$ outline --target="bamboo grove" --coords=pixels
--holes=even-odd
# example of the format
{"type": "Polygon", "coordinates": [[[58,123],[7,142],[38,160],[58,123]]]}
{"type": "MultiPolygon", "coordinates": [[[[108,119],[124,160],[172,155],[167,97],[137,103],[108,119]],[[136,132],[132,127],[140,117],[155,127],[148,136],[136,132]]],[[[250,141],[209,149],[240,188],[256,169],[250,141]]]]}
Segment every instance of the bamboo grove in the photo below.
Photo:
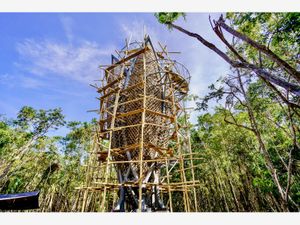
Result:
{"type": "MultiPolygon", "coordinates": [[[[173,35],[179,32],[186,34],[186,38],[193,38],[216,53],[216,57],[222,57],[231,69],[231,74],[224,74],[216,83],[209,86],[209,94],[202,96],[189,95],[188,100],[196,102],[198,116],[196,124],[189,124],[193,152],[197,152],[199,156],[195,161],[195,178],[201,182],[197,190],[198,204],[198,212],[253,212],[268,211],[273,212],[300,211],[300,145],[299,141],[300,123],[300,44],[300,13],[228,13],[217,20],[211,20],[212,30],[228,50],[222,51],[200,35],[176,25],[176,21],[183,13],[157,13],[155,15],[160,23],[167,25],[166,29],[170,28],[173,35]],[[215,108],[208,107],[211,101],[220,102],[215,108]],[[225,39],[231,34],[232,39],[225,39]]],[[[93,141],[93,131],[97,120],[89,122],[66,121],[61,109],[44,110],[25,106],[20,109],[16,118],[10,119],[1,114],[0,121],[0,194],[23,192],[40,189],[40,208],[34,211],[47,212],[78,212],[82,195],[76,188],[84,182],[86,165],[93,141]],[[65,136],[52,136],[49,131],[66,127],[68,131],[65,136]]],[[[172,207],[179,211],[182,207],[180,194],[172,207]]],[[[92,198],[87,201],[89,211],[97,211],[92,198]]]]}

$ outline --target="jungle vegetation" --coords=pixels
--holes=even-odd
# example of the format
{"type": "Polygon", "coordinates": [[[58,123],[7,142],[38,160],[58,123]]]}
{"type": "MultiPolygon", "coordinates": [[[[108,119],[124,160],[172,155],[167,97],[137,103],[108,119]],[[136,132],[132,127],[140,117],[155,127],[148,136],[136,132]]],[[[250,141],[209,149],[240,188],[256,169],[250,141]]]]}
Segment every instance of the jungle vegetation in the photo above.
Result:
{"type": "MultiPolygon", "coordinates": [[[[300,63],[300,13],[228,13],[217,20],[210,20],[213,32],[228,49],[224,52],[198,34],[176,25],[176,20],[186,14],[178,13],[155,13],[156,18],[174,35],[178,32],[182,32],[202,45],[206,46],[227,62],[231,69],[231,74],[224,74],[216,83],[209,86],[209,93],[205,96],[190,96],[189,98],[196,102],[199,115],[196,124],[189,124],[193,151],[201,154],[201,160],[196,160],[195,177],[202,183],[197,192],[200,211],[209,212],[256,211],[276,211],[283,212],[300,210],[300,63]],[[222,102],[211,111],[207,111],[211,100],[222,102]]],[[[15,119],[6,118],[3,114],[0,118],[0,194],[41,190],[39,211],[78,211],[79,194],[75,189],[84,183],[87,157],[92,148],[93,132],[96,120],[89,122],[66,121],[61,108],[46,110],[23,106],[15,119]],[[49,131],[62,128],[67,127],[69,131],[65,136],[57,136],[49,135],[49,131]]]]}

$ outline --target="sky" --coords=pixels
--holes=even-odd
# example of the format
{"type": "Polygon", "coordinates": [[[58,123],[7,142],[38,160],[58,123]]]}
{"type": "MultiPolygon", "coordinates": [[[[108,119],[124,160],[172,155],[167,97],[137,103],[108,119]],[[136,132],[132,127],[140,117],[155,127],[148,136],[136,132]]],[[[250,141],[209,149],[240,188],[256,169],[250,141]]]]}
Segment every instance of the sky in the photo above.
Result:
{"type": "MultiPolygon", "coordinates": [[[[15,118],[18,112],[22,106],[31,106],[37,109],[48,109],[61,107],[68,121],[78,120],[83,121],[89,121],[98,115],[86,111],[96,109],[99,105],[96,90],[89,85],[94,83],[100,76],[99,65],[109,64],[111,54],[125,45],[125,39],[131,36],[132,40],[141,40],[145,33],[149,34],[155,47],[158,47],[158,41],[167,47],[169,51],[178,51],[182,54],[173,54],[171,57],[182,63],[187,67],[191,74],[190,93],[203,96],[208,92],[208,86],[227,73],[229,67],[220,57],[197,41],[175,30],[169,31],[167,27],[159,23],[152,13],[0,13],[0,113],[9,118],[15,118]]],[[[187,14],[186,21],[180,19],[176,23],[191,31],[196,32],[222,49],[224,48],[214,34],[209,23],[209,14],[201,13],[187,14]]],[[[198,113],[193,111],[191,121],[195,123],[198,113]]],[[[217,19],[220,14],[210,13],[212,18],[217,19]]],[[[190,102],[188,106],[193,107],[194,103],[190,102]]]]}

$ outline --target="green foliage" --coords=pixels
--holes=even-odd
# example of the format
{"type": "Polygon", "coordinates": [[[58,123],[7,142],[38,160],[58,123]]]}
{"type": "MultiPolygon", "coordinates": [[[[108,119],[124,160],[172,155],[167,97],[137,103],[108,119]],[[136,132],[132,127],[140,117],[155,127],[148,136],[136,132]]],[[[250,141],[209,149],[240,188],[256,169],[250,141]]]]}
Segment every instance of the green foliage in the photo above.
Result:
{"type": "MultiPolygon", "coordinates": [[[[225,122],[223,118],[228,117],[228,110],[221,107],[215,109],[215,113],[206,113],[198,117],[198,123],[191,131],[192,148],[194,152],[198,152],[202,160],[197,162],[196,176],[201,182],[203,186],[200,192],[201,199],[205,199],[200,205],[203,211],[242,211],[281,211],[285,209],[273,207],[275,204],[281,205],[277,188],[267,167],[266,168],[265,160],[259,149],[259,144],[254,133],[249,130],[241,128],[225,122]],[[216,180],[212,179],[215,176],[219,178],[216,180]],[[213,202],[220,202],[216,206],[213,202]],[[278,198],[278,203],[273,201],[278,198]]],[[[267,98],[257,98],[257,92],[255,99],[250,92],[249,94],[255,107],[256,118],[261,130],[267,148],[273,162],[279,174],[279,178],[282,183],[286,185],[286,170],[282,164],[281,160],[288,162],[288,153],[293,145],[293,142],[284,130],[288,128],[283,110],[279,104],[275,104],[267,98]],[[267,115],[276,121],[275,123],[266,118],[267,115]],[[276,123],[281,124],[282,128],[277,128],[276,123]]],[[[242,108],[234,114],[236,122],[245,126],[252,127],[247,115],[242,108]]],[[[300,184],[296,174],[291,189],[291,195],[299,204],[298,190],[296,187],[300,184]]]]}
{"type": "MultiPolygon", "coordinates": [[[[240,31],[245,34],[252,38],[261,44],[265,45],[271,49],[272,51],[291,64],[291,65],[296,66],[296,65],[300,50],[300,13],[294,13],[227,13],[225,18],[229,19],[233,26],[240,31]]],[[[241,45],[240,48],[246,55],[254,61],[258,62],[258,56],[257,52],[253,48],[249,46],[241,45]]],[[[273,66],[271,62],[264,57],[264,66],[273,66]]]]}
{"type": "Polygon", "coordinates": [[[13,122],[22,129],[30,132],[34,135],[41,134],[45,134],[50,128],[55,129],[65,124],[64,117],[61,112],[62,112],[60,108],[47,110],[39,109],[41,110],[36,110],[31,107],[25,106],[20,111],[17,116],[17,120],[13,122]]]}
{"type": "Polygon", "coordinates": [[[167,25],[176,21],[176,20],[182,16],[185,20],[185,13],[179,12],[158,12],[160,13],[155,13],[155,16],[159,22],[160,23],[167,25]]]}
{"type": "Polygon", "coordinates": [[[0,125],[0,193],[15,193],[19,192],[32,191],[37,189],[41,190],[40,199],[40,209],[37,211],[71,211],[74,203],[74,199],[78,196],[76,190],[83,182],[85,178],[85,168],[84,166],[87,154],[90,151],[92,139],[92,129],[95,124],[95,119],[91,123],[83,122],[65,122],[61,109],[37,110],[31,107],[25,106],[20,110],[16,119],[10,121],[1,116],[0,125]],[[66,124],[69,131],[64,137],[56,136],[49,136],[48,133],[51,129],[57,129],[66,124]]]}

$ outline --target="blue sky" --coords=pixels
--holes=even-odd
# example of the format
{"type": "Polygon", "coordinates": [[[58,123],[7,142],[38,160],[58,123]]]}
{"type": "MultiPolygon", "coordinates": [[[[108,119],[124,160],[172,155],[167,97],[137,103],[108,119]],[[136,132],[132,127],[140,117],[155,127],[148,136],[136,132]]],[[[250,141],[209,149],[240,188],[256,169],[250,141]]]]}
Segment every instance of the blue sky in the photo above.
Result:
{"type": "MultiPolygon", "coordinates": [[[[172,56],[184,64],[190,71],[192,78],[190,86],[191,93],[202,96],[208,91],[207,86],[214,82],[228,70],[228,65],[212,52],[198,42],[177,31],[170,31],[163,25],[158,23],[152,13],[0,13],[0,114],[4,114],[8,117],[15,117],[18,111],[22,106],[27,105],[37,108],[48,109],[58,107],[62,108],[67,120],[89,121],[98,115],[86,112],[98,108],[97,93],[89,85],[99,78],[100,72],[97,67],[102,64],[108,64],[110,60],[110,54],[124,46],[124,39],[130,36],[134,39],[142,39],[144,31],[150,35],[153,42],[157,47],[157,42],[167,45],[169,51],[180,51],[181,55],[172,56]]],[[[213,33],[208,20],[208,14],[199,13],[195,14],[187,14],[187,21],[180,20],[176,23],[192,31],[199,33],[218,46],[222,46],[213,33]]],[[[193,112],[192,121],[195,121],[197,113],[193,112]]],[[[219,14],[212,14],[212,18],[217,18],[219,14]]]]}

